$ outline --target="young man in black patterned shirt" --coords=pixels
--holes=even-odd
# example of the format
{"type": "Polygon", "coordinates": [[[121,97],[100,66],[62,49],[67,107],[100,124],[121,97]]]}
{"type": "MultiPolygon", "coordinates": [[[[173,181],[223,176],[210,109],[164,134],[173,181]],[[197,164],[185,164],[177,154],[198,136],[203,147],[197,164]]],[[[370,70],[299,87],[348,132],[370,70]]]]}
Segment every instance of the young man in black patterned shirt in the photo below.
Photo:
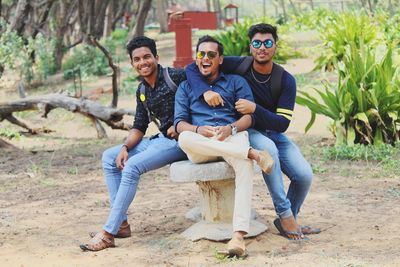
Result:
{"type": "MultiPolygon", "coordinates": [[[[137,103],[136,113],[133,128],[123,144],[110,148],[103,153],[102,162],[104,174],[110,197],[111,210],[106,223],[100,232],[90,234],[92,238],[88,243],[79,245],[82,250],[97,251],[110,247],[114,247],[114,237],[122,238],[131,236],[131,230],[127,220],[127,211],[135,195],[140,176],[148,171],[157,169],[173,162],[186,159],[185,153],[180,149],[176,140],[177,134],[173,126],[175,93],[175,89],[170,87],[164,76],[162,67],[158,63],[158,56],[154,40],[141,36],[133,39],[127,44],[127,48],[133,68],[137,71],[143,80],[136,93],[137,103]],[[144,138],[145,133],[152,118],[156,118],[159,122],[158,127],[161,133],[150,138],[144,138]],[[144,91],[139,88],[144,87],[144,91]]],[[[167,68],[171,80],[177,85],[186,78],[183,70],[167,68]]]]}

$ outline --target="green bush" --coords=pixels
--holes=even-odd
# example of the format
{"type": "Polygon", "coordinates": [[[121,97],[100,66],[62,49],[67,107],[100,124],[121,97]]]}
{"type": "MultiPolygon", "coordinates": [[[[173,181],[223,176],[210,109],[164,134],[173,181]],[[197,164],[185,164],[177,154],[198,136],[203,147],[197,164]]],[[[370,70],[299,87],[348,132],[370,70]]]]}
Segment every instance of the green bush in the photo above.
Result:
{"type": "Polygon", "coordinates": [[[393,144],[399,140],[400,136],[400,81],[399,64],[393,61],[393,50],[391,46],[375,48],[361,42],[358,46],[354,44],[346,46],[341,62],[334,62],[339,77],[338,86],[334,88],[328,83],[324,84],[325,90],[314,89],[322,100],[300,90],[296,100],[298,104],[306,106],[311,110],[312,115],[306,131],[311,127],[315,119],[315,114],[322,114],[334,120],[331,129],[336,138],[336,145],[346,144],[351,146],[355,143],[378,145],[382,143],[393,144]]]}
{"type": "Polygon", "coordinates": [[[343,13],[337,16],[333,16],[322,25],[320,29],[321,37],[323,41],[323,50],[320,56],[316,60],[316,65],[315,69],[324,69],[329,71],[333,70],[335,61],[341,61],[344,55],[347,44],[359,48],[361,44],[364,44],[373,47],[380,43],[377,37],[376,27],[370,17],[366,15],[357,15],[350,13],[343,13]]]}
{"type": "Polygon", "coordinates": [[[62,68],[64,79],[68,79],[72,78],[75,72],[80,69],[82,76],[85,77],[93,75],[105,75],[110,70],[107,59],[104,55],[98,48],[88,45],[82,45],[75,48],[72,52],[73,54],[62,63],[62,68]]]}
{"type": "MultiPolygon", "coordinates": [[[[219,33],[214,37],[218,40],[223,44],[224,48],[224,54],[227,56],[247,56],[251,54],[249,48],[250,42],[247,35],[249,27],[254,24],[263,22],[268,23],[273,25],[277,24],[274,21],[268,20],[265,17],[260,19],[246,19],[242,22],[233,24],[232,28],[226,31],[219,33]]],[[[290,58],[300,57],[300,53],[296,51],[288,45],[289,44],[280,38],[277,44],[278,47],[277,52],[274,57],[274,62],[279,63],[284,63],[290,58]]],[[[282,32],[278,31],[278,35],[281,36],[282,32]]],[[[279,27],[279,30],[285,28],[283,27],[279,27]]]]}

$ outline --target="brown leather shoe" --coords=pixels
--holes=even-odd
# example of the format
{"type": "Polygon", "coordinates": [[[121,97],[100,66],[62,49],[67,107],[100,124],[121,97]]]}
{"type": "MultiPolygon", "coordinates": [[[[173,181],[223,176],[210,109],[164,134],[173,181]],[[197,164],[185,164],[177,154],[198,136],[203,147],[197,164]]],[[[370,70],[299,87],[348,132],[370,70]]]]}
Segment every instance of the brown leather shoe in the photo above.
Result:
{"type": "Polygon", "coordinates": [[[270,154],[268,152],[264,151],[259,151],[259,161],[257,162],[260,167],[266,174],[270,174],[272,171],[274,163],[274,161],[270,154]]]}
{"type": "Polygon", "coordinates": [[[245,242],[243,238],[240,239],[236,237],[233,237],[228,243],[227,245],[228,251],[230,257],[234,257],[235,256],[239,258],[242,258],[247,256],[247,251],[245,246],[245,242]]]}
{"type": "Polygon", "coordinates": [[[115,247],[114,238],[113,236],[109,237],[105,236],[102,232],[98,232],[87,244],[81,244],[80,247],[83,251],[99,251],[107,248],[114,247],[115,247]]]}
{"type": "MultiPolygon", "coordinates": [[[[131,237],[131,229],[129,224],[125,224],[127,225],[121,225],[118,232],[117,233],[114,237],[117,238],[124,238],[131,237]]],[[[99,232],[89,232],[89,236],[92,238],[99,232]]]]}

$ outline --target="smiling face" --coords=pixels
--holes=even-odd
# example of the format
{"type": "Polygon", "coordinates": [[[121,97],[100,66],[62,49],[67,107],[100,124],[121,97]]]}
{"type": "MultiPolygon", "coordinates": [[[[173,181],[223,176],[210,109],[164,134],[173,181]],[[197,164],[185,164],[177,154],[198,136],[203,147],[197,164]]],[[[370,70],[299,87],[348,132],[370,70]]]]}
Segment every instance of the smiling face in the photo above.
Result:
{"type": "Polygon", "coordinates": [[[157,67],[158,61],[158,56],[154,56],[151,52],[151,50],[147,47],[141,47],[134,49],[132,52],[132,59],[131,63],[134,68],[138,73],[138,74],[144,78],[146,78],[156,74],[157,67]]]}
{"type": "Polygon", "coordinates": [[[196,65],[198,66],[199,70],[204,77],[210,82],[216,79],[219,73],[219,67],[221,63],[222,65],[223,60],[223,56],[220,55],[218,51],[218,44],[213,42],[205,42],[200,44],[198,48],[198,52],[203,52],[205,53],[203,57],[202,58],[196,57],[196,65]],[[213,58],[209,58],[208,54],[214,54],[211,52],[213,52],[217,55],[213,58]],[[210,52],[212,53],[207,53],[210,52]]]}
{"type": "Polygon", "coordinates": [[[271,62],[276,50],[276,47],[275,40],[272,47],[267,49],[263,43],[260,48],[254,48],[251,44],[252,40],[259,40],[263,42],[268,39],[270,39],[274,40],[272,34],[268,33],[256,33],[251,40],[250,44],[250,50],[251,53],[254,58],[255,61],[260,64],[266,64],[270,62],[271,62]]]}

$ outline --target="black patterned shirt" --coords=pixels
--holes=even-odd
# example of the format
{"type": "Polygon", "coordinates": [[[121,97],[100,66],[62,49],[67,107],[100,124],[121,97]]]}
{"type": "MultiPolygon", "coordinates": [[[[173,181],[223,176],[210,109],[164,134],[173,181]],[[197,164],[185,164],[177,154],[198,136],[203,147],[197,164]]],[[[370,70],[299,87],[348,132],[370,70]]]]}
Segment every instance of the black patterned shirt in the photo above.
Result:
{"type": "MultiPolygon", "coordinates": [[[[133,125],[133,128],[139,130],[145,134],[150,122],[148,116],[146,108],[140,98],[140,87],[143,82],[145,88],[145,95],[146,103],[150,111],[159,122],[159,130],[165,136],[167,136],[167,131],[169,127],[173,125],[174,115],[175,90],[171,89],[166,82],[163,75],[162,66],[158,64],[158,77],[154,89],[143,79],[139,85],[136,94],[136,98],[137,104],[135,117],[133,125]]],[[[183,69],[168,68],[168,72],[171,78],[177,86],[184,80],[186,80],[186,76],[183,69]]]]}

